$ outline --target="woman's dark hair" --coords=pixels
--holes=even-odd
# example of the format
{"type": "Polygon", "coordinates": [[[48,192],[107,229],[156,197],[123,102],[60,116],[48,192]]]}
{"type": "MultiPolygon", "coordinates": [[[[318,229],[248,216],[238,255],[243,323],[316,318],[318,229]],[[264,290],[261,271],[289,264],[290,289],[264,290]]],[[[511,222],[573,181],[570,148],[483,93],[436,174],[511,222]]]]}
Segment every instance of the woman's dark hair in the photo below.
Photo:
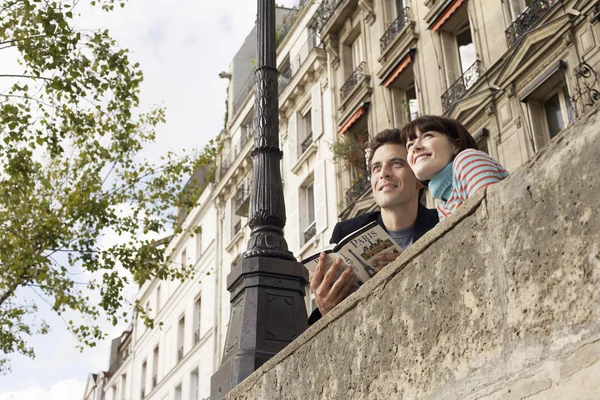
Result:
{"type": "Polygon", "coordinates": [[[459,152],[469,148],[478,149],[476,141],[462,124],[456,120],[444,116],[428,115],[423,115],[415,119],[405,126],[401,131],[402,141],[406,143],[417,138],[417,131],[422,133],[429,131],[434,131],[448,136],[453,143],[457,146],[459,152]]]}

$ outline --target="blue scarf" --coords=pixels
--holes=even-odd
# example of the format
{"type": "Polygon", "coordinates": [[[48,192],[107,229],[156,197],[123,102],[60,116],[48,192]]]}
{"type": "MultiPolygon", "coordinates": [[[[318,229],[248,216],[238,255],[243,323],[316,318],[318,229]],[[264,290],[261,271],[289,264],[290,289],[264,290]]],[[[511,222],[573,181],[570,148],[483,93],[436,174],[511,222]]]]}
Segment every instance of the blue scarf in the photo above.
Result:
{"type": "Polygon", "coordinates": [[[441,200],[445,202],[449,199],[452,193],[452,183],[453,179],[452,177],[453,161],[452,161],[432,178],[429,183],[428,187],[431,192],[433,197],[441,200]]]}

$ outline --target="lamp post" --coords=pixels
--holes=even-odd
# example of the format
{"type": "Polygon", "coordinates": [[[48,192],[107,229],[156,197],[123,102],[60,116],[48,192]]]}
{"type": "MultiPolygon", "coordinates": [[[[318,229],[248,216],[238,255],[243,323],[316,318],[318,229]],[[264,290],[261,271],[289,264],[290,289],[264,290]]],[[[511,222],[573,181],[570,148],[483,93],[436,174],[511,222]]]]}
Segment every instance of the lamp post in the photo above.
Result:
{"type": "Polygon", "coordinates": [[[233,388],[303,332],[307,327],[307,314],[304,302],[304,288],[307,283],[307,272],[288,249],[283,234],[286,219],[280,168],[280,161],[283,153],[279,148],[278,74],[276,67],[276,39],[275,0],[258,0],[257,27],[257,58],[254,118],[254,147],[251,155],[253,159],[253,181],[250,200],[249,224],[251,233],[246,252],[227,278],[227,287],[231,294],[231,314],[221,366],[211,379],[211,399],[221,399],[233,388]]]}

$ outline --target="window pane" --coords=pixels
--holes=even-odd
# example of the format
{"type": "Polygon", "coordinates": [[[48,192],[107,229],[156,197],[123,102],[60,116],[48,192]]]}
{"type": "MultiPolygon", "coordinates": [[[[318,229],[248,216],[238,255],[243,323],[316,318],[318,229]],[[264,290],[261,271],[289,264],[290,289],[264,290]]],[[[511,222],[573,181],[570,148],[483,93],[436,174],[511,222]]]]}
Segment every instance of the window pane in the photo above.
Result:
{"type": "Polygon", "coordinates": [[[396,6],[397,15],[398,17],[404,8],[404,0],[395,0],[396,6]]]}
{"type": "Polygon", "coordinates": [[[314,186],[315,185],[311,184],[307,187],[306,193],[307,199],[307,204],[308,226],[309,226],[315,221],[314,200],[314,186]]]}
{"type": "Polygon", "coordinates": [[[475,48],[472,38],[470,29],[468,26],[463,32],[459,33],[456,37],[457,44],[462,74],[476,61],[476,57],[475,48]]]}
{"type": "Polygon", "coordinates": [[[563,129],[564,125],[561,113],[560,104],[559,100],[558,93],[555,93],[551,98],[544,103],[544,107],[546,116],[546,120],[550,136],[551,139],[555,136],[563,129]]]}
{"type": "Polygon", "coordinates": [[[419,108],[416,93],[415,87],[413,86],[406,91],[406,97],[408,109],[408,118],[410,122],[419,116],[419,108]]]}

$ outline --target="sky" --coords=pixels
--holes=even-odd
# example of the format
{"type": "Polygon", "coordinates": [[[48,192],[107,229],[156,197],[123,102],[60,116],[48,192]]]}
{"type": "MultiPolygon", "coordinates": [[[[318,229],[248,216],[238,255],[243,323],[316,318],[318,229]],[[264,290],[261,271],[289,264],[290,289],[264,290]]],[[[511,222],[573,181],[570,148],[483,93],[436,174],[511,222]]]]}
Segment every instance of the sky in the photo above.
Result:
{"type": "MultiPolygon", "coordinates": [[[[144,151],[150,159],[169,150],[199,148],[218,135],[223,126],[227,81],[218,77],[219,72],[228,70],[230,62],[252,28],[256,18],[256,0],[129,0],[124,8],[106,14],[97,8],[87,9],[81,0],[80,5],[82,16],[74,25],[87,29],[108,29],[120,47],[130,49],[132,62],[140,62],[144,75],[141,96],[141,110],[158,105],[166,107],[167,122],[158,128],[156,142],[144,151]]],[[[37,357],[33,360],[19,355],[10,357],[13,372],[0,378],[0,400],[81,400],[88,374],[108,369],[110,340],[119,336],[126,326],[107,326],[108,339],[94,349],[76,350],[76,340],[65,328],[62,320],[50,312],[47,306],[40,304],[39,317],[48,322],[52,330],[48,335],[31,337],[29,343],[34,345],[37,357]]],[[[278,4],[291,6],[295,1],[277,0],[278,4]]]]}

